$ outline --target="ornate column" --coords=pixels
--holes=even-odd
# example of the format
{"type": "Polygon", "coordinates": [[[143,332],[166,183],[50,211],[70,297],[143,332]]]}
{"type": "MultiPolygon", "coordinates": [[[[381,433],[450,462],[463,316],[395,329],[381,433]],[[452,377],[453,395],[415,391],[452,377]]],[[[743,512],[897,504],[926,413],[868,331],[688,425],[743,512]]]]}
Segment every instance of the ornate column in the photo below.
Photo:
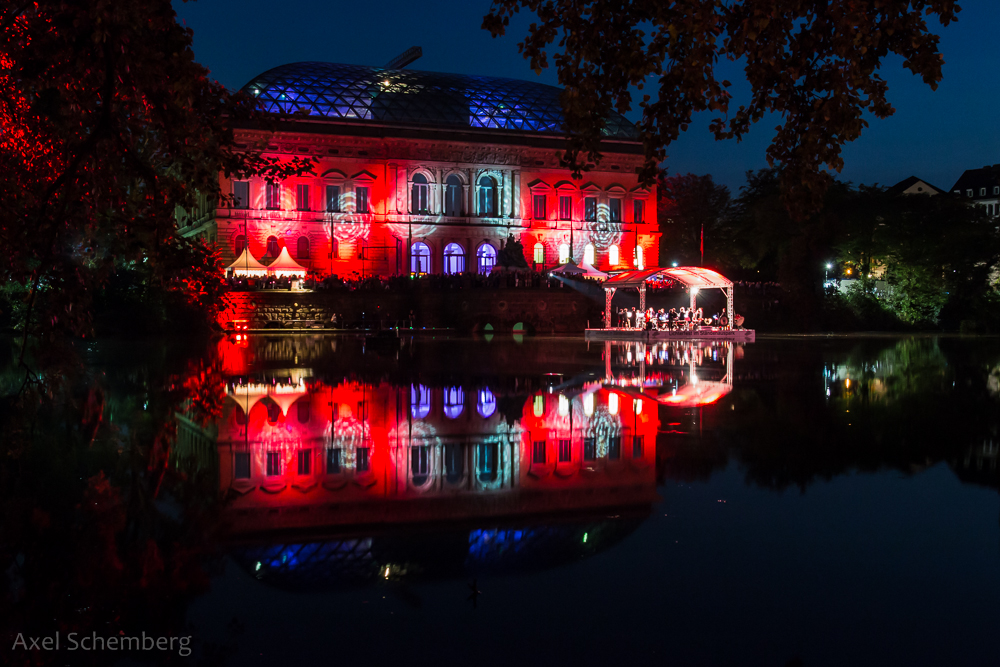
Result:
{"type": "Polygon", "coordinates": [[[520,185],[520,171],[515,169],[512,173],[512,180],[513,184],[512,191],[512,204],[511,213],[512,217],[518,218],[522,217],[521,212],[520,185]]]}

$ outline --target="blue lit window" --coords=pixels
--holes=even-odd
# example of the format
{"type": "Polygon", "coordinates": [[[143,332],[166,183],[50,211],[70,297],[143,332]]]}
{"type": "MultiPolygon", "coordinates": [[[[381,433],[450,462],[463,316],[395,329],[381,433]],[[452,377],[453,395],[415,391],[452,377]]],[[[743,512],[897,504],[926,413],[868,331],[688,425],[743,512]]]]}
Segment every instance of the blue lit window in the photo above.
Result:
{"type": "Polygon", "coordinates": [[[449,418],[454,419],[458,417],[462,414],[464,407],[464,391],[459,387],[449,387],[444,390],[444,414],[449,418]]]}
{"type": "Polygon", "coordinates": [[[444,274],[459,274],[465,272],[465,251],[458,243],[450,243],[445,247],[443,256],[444,264],[444,274]]]}
{"type": "Polygon", "coordinates": [[[478,273],[484,275],[488,275],[491,271],[496,262],[497,252],[493,246],[487,243],[482,243],[477,250],[477,263],[478,273]]]}
{"type": "Polygon", "coordinates": [[[425,275],[431,272],[431,257],[430,248],[424,243],[418,242],[411,245],[411,275],[425,275]]]}
{"type": "Polygon", "coordinates": [[[477,403],[477,412],[484,418],[489,418],[496,412],[496,398],[488,388],[479,389],[477,403]]]}
{"type": "Polygon", "coordinates": [[[426,418],[430,411],[430,391],[425,385],[411,385],[411,414],[413,418],[420,419],[426,418]]]}
{"type": "Polygon", "coordinates": [[[496,480],[498,475],[498,470],[497,463],[499,446],[495,443],[482,443],[477,446],[477,471],[478,477],[481,482],[492,482],[496,480]]]}

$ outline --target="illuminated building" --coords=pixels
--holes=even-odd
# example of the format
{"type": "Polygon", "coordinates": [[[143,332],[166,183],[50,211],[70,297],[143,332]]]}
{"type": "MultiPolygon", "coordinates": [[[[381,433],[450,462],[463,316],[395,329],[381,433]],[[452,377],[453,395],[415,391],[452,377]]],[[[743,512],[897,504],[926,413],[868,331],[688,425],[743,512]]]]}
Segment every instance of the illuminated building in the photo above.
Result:
{"type": "Polygon", "coordinates": [[[277,67],[252,79],[242,89],[257,99],[262,108],[279,119],[275,134],[251,127],[236,128],[237,146],[263,145],[269,158],[313,157],[315,174],[271,185],[260,179],[223,179],[222,188],[234,198],[214,209],[206,207],[181,221],[181,233],[217,243],[227,264],[240,255],[248,242],[251,255],[268,265],[285,247],[298,263],[316,274],[403,274],[489,272],[507,235],[520,239],[529,265],[543,270],[571,258],[603,270],[656,265],[658,243],[654,189],[641,187],[635,173],[643,158],[636,127],[617,113],[605,123],[602,163],[576,181],[559,165],[557,152],[564,148],[560,89],[528,81],[324,63],[298,63],[277,67]]]}

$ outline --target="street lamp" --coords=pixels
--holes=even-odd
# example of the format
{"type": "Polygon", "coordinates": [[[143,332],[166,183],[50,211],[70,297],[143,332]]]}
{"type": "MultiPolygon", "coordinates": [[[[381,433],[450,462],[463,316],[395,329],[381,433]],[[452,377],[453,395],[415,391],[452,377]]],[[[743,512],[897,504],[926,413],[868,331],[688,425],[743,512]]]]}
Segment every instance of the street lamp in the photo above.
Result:
{"type": "Polygon", "coordinates": [[[826,270],[824,284],[824,288],[829,279],[829,271],[833,268],[832,263],[827,263],[825,266],[826,270]]]}

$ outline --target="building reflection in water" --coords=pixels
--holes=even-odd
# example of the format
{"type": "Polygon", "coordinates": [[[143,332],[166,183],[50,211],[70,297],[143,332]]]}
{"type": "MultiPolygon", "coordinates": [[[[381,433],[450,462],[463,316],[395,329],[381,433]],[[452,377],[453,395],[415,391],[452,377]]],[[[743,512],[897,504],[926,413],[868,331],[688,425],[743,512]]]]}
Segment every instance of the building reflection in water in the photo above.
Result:
{"type": "Polygon", "coordinates": [[[448,575],[554,565],[603,549],[632,531],[647,514],[656,499],[656,441],[659,406],[701,404],[716,400],[731,389],[732,345],[690,343],[655,346],[607,343],[604,353],[606,377],[546,386],[527,395],[500,396],[487,384],[468,383],[440,386],[321,381],[300,367],[231,377],[217,436],[221,490],[227,498],[225,516],[235,558],[257,577],[281,586],[302,587],[418,575],[448,575]]]}

